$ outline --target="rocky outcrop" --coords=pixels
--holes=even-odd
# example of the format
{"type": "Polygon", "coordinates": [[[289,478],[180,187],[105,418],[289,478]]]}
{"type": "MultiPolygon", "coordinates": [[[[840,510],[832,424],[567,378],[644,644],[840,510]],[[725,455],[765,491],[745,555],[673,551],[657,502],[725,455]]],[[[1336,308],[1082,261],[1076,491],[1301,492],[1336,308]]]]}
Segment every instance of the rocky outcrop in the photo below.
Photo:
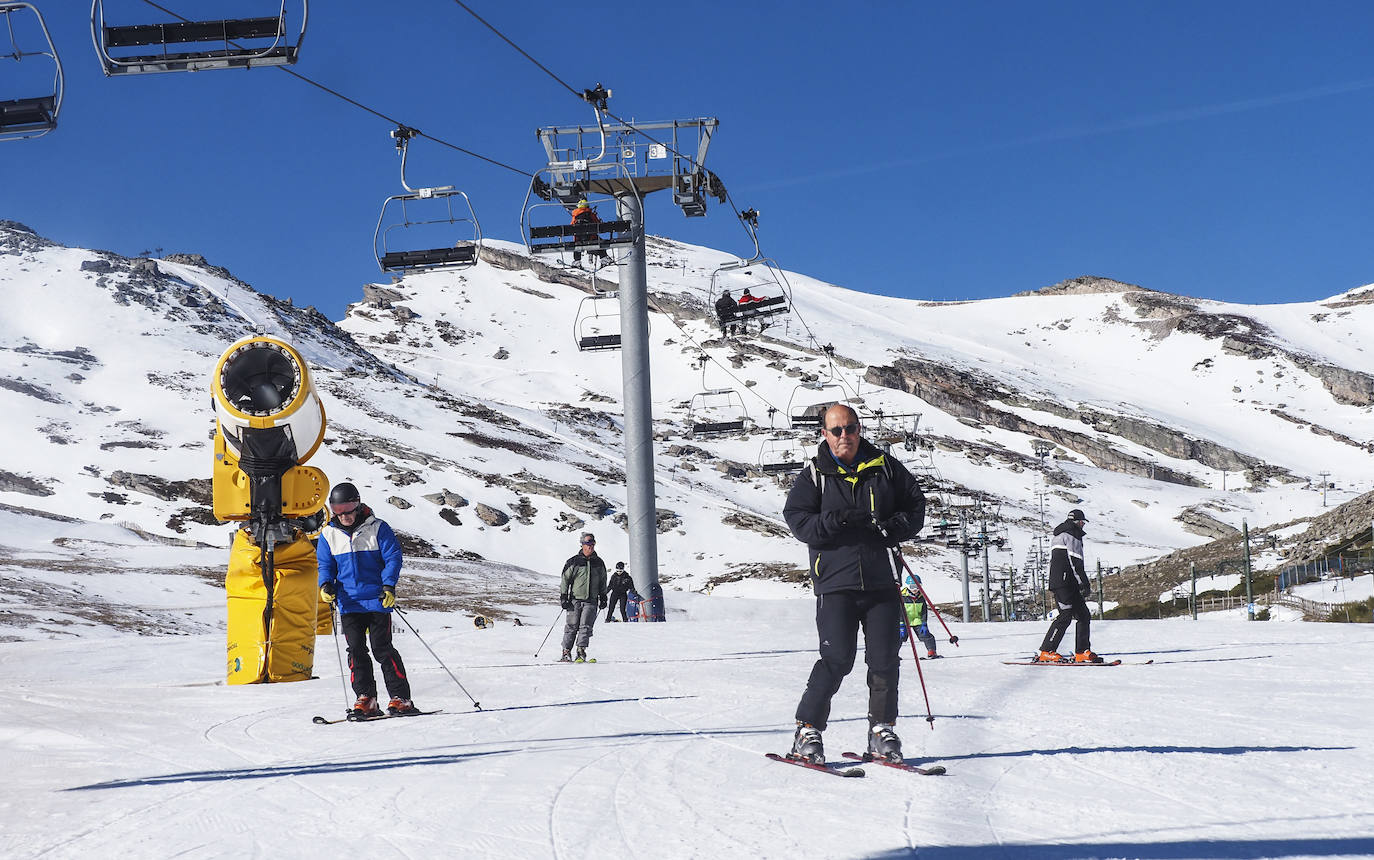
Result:
{"type": "Polygon", "coordinates": [[[484,523],[489,526],[498,527],[504,526],[510,521],[510,517],[502,511],[479,502],[475,505],[474,510],[477,517],[484,523]]]}
{"type": "Polygon", "coordinates": [[[1185,529],[1193,533],[1213,540],[1227,538],[1235,538],[1241,531],[1221,521],[1204,511],[1201,506],[1193,506],[1184,510],[1173,519],[1182,523],[1185,529]]]}
{"type": "Polygon", "coordinates": [[[1080,295],[1087,294],[1119,293],[1133,291],[1142,291],[1146,288],[1117,281],[1112,279],[1092,276],[1081,276],[1062,281],[1053,285],[1034,290],[1015,293],[1016,296],[1080,295]]]}
{"type": "Polygon", "coordinates": [[[950,414],[979,424],[1041,438],[1081,455],[1099,467],[1127,474],[1191,486],[1201,485],[1193,477],[1118,451],[1109,444],[1085,434],[1029,421],[1011,412],[991,406],[989,402],[998,401],[1031,408],[1045,408],[1044,402],[1025,400],[987,375],[922,359],[899,359],[887,367],[870,367],[864,377],[866,382],[908,392],[950,414]]]}
{"type": "Polygon", "coordinates": [[[14,492],[27,495],[43,497],[54,495],[54,491],[41,481],[4,470],[0,470],[0,492],[14,492]]]}

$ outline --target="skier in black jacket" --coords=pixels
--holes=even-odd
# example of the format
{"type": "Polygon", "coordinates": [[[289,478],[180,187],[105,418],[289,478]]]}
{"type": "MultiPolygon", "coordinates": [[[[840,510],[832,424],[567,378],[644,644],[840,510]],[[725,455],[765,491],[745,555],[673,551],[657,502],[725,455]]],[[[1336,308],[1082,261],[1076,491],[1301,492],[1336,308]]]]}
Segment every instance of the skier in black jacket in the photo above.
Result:
{"type": "Polygon", "coordinates": [[[896,546],[916,535],[924,523],[925,498],[907,468],[861,438],[858,414],[846,404],[835,404],[824,413],[822,426],[826,434],[808,468],[800,472],[784,507],[784,518],[795,537],[808,545],[810,577],[816,597],[816,620],[820,657],[814,665],[795,715],[797,722],[792,755],[819,763],[825,761],[820,732],[826,728],[833,696],[856,660],[858,628],[864,629],[869,692],[867,749],[871,756],[899,761],[902,757],[900,741],[895,732],[899,669],[899,642],[893,633],[904,613],[897,583],[896,546]]]}
{"type": "Polygon", "coordinates": [[[1059,611],[1044,638],[1035,662],[1070,662],[1070,658],[1056,651],[1071,621],[1075,621],[1075,652],[1071,662],[1102,663],[1103,659],[1090,650],[1090,612],[1085,599],[1092,589],[1086,572],[1083,554],[1084,526],[1087,520],[1082,510],[1074,509],[1069,512],[1066,520],[1054,529],[1051,550],[1049,586],[1055,596],[1059,611]]]}
{"type": "Polygon", "coordinates": [[[628,621],[627,608],[627,594],[634,588],[633,580],[626,571],[624,562],[616,562],[615,571],[610,578],[608,586],[608,601],[606,622],[615,622],[614,612],[618,604],[622,621],[628,621]]]}

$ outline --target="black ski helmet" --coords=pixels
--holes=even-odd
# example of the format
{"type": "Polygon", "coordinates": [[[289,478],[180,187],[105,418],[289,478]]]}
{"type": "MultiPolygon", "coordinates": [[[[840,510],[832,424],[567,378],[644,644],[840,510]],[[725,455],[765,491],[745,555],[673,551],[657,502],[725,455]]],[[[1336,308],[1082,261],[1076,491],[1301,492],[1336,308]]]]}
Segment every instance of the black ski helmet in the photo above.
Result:
{"type": "Polygon", "coordinates": [[[625,570],[625,564],[622,560],[621,562],[616,562],[615,569],[620,570],[625,570]]]}
{"type": "Polygon", "coordinates": [[[360,496],[358,490],[354,484],[347,482],[343,482],[334,486],[331,490],[329,497],[329,502],[331,506],[351,502],[360,502],[360,496]]]}

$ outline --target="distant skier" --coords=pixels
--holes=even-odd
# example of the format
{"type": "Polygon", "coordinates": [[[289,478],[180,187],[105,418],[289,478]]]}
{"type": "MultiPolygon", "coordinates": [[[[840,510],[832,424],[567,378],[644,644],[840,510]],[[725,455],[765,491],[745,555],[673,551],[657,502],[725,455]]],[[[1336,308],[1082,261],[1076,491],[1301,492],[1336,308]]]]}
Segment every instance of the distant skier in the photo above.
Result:
{"type": "Polygon", "coordinates": [[[1071,662],[1101,663],[1104,659],[1090,650],[1090,612],[1085,600],[1092,590],[1084,563],[1083,526],[1088,522],[1081,509],[1072,509],[1065,520],[1054,529],[1051,550],[1049,586],[1055,596],[1059,611],[1044,638],[1035,662],[1070,662],[1070,658],[1056,651],[1071,621],[1075,621],[1075,652],[1071,662]]]}
{"type": "Polygon", "coordinates": [[[816,620],[819,657],[812,669],[797,709],[792,757],[820,763],[824,761],[821,733],[827,726],[832,698],[855,663],[860,627],[864,632],[869,693],[867,752],[871,757],[901,761],[901,742],[893,728],[898,713],[899,643],[893,634],[903,613],[897,581],[896,546],[918,534],[924,520],[925,499],[910,472],[896,458],[889,458],[861,437],[858,414],[846,404],[834,404],[824,413],[822,426],[826,435],[806,469],[797,476],[782,513],[794,536],[808,545],[810,578],[816,597],[816,620]]]}
{"type": "Polygon", "coordinates": [[[899,641],[905,641],[909,631],[919,639],[927,650],[928,659],[939,658],[936,648],[936,640],[929,630],[926,616],[928,609],[924,594],[920,587],[921,580],[918,574],[908,572],[901,590],[906,617],[906,621],[900,630],[899,641]]]}
{"type": "Polygon", "coordinates": [[[614,613],[618,604],[622,621],[628,621],[627,604],[628,593],[633,589],[633,580],[626,571],[624,562],[616,562],[615,571],[609,581],[609,603],[605,620],[609,622],[615,622],[614,613]]]}
{"type": "Polygon", "coordinates": [[[583,532],[580,539],[581,551],[566,561],[560,578],[560,604],[567,613],[560,662],[573,662],[572,647],[577,644],[576,662],[586,662],[586,651],[599,610],[607,607],[606,589],[607,581],[605,563],[595,552],[596,538],[589,532],[583,532]]]}
{"type": "Polygon", "coordinates": [[[328,499],[333,517],[322,531],[317,546],[320,598],[331,604],[337,599],[342,631],[346,639],[352,688],[358,697],[353,710],[360,716],[380,716],[382,712],[377,703],[377,685],[371,663],[373,656],[381,667],[385,685],[391,699],[387,711],[397,716],[418,713],[410,698],[411,691],[402,659],[392,644],[391,614],[395,605],[395,591],[402,565],[402,550],[391,527],[362,502],[355,484],[343,482],[333,488],[328,499]],[[370,638],[372,654],[367,650],[370,638]]]}

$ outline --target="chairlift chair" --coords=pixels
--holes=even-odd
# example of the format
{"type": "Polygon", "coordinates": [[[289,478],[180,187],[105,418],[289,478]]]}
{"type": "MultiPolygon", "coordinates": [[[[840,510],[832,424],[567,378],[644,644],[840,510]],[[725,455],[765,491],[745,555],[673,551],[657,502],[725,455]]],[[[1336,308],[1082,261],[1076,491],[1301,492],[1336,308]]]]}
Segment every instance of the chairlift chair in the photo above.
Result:
{"type": "Polygon", "coordinates": [[[723,433],[745,431],[750,421],[744,402],[738,392],[731,388],[701,391],[694,395],[689,404],[689,419],[692,435],[710,435],[723,433]]]}
{"type": "MultiPolygon", "coordinates": [[[[574,224],[567,221],[579,199],[587,199],[595,211],[598,205],[609,203],[614,210],[614,198],[589,192],[586,187],[590,180],[555,186],[545,182],[537,174],[530,186],[522,216],[522,230],[527,248],[531,254],[573,253],[574,259],[584,254],[609,258],[609,250],[631,245],[636,240],[629,219],[616,219],[574,224]]],[[[587,168],[587,176],[591,175],[593,169],[587,168]]]]}
{"type": "Polygon", "coordinates": [[[798,439],[765,439],[761,445],[758,462],[761,471],[772,474],[800,471],[805,466],[807,455],[805,448],[798,439]]]}
{"type": "Polygon", "coordinates": [[[407,182],[406,169],[409,140],[420,133],[402,126],[391,132],[401,156],[401,184],[407,193],[390,196],[384,201],[374,234],[374,253],[381,271],[388,272],[424,271],[468,267],[479,260],[482,237],[480,225],[468,195],[451,185],[413,188],[407,182]]]}
{"type": "Polygon", "coordinates": [[[0,76],[7,81],[16,81],[18,77],[11,73],[26,58],[45,57],[44,64],[53,66],[52,85],[44,85],[37,96],[30,91],[13,98],[0,98],[0,140],[14,140],[39,137],[56,129],[63,94],[64,80],[62,66],[50,34],[41,14],[35,6],[26,2],[0,2],[0,24],[8,35],[9,51],[0,54],[0,61],[11,61],[14,65],[0,65],[0,76]],[[20,43],[39,45],[40,36],[47,49],[27,50],[20,43]]]}
{"type": "Polygon", "coordinates": [[[574,326],[575,343],[580,351],[597,351],[619,349],[622,345],[620,327],[619,292],[605,292],[586,296],[579,303],[574,326]]]}
{"type": "Polygon", "coordinates": [[[843,384],[837,381],[800,383],[794,389],[789,401],[787,409],[790,425],[794,428],[820,428],[823,423],[825,411],[831,406],[846,399],[847,392],[843,384]],[[819,391],[838,390],[841,395],[837,398],[815,402],[809,405],[799,405],[798,396],[806,391],[819,391]]]}
{"type": "MultiPolygon", "coordinates": [[[[105,76],[284,65],[295,64],[305,34],[308,18],[308,0],[280,0],[274,15],[195,21],[173,15],[175,20],[151,23],[110,25],[105,20],[105,0],[92,0],[91,34],[105,76]],[[298,28],[288,26],[288,1],[294,11],[298,2],[300,9],[300,23],[298,28]]],[[[246,11],[266,12],[273,4],[263,1],[239,0],[235,6],[246,11]]],[[[126,0],[119,0],[117,13],[129,8],[142,9],[145,4],[126,0]]]]}
{"type": "Polygon", "coordinates": [[[762,255],[757,234],[759,212],[749,208],[739,216],[754,245],[754,254],[748,259],[741,259],[724,264],[713,271],[710,283],[710,301],[713,306],[726,290],[730,290],[737,303],[734,312],[720,316],[722,325],[745,324],[790,311],[791,295],[782,272],[774,261],[762,255]],[[739,301],[746,291],[752,299],[747,302],[739,301]]]}

